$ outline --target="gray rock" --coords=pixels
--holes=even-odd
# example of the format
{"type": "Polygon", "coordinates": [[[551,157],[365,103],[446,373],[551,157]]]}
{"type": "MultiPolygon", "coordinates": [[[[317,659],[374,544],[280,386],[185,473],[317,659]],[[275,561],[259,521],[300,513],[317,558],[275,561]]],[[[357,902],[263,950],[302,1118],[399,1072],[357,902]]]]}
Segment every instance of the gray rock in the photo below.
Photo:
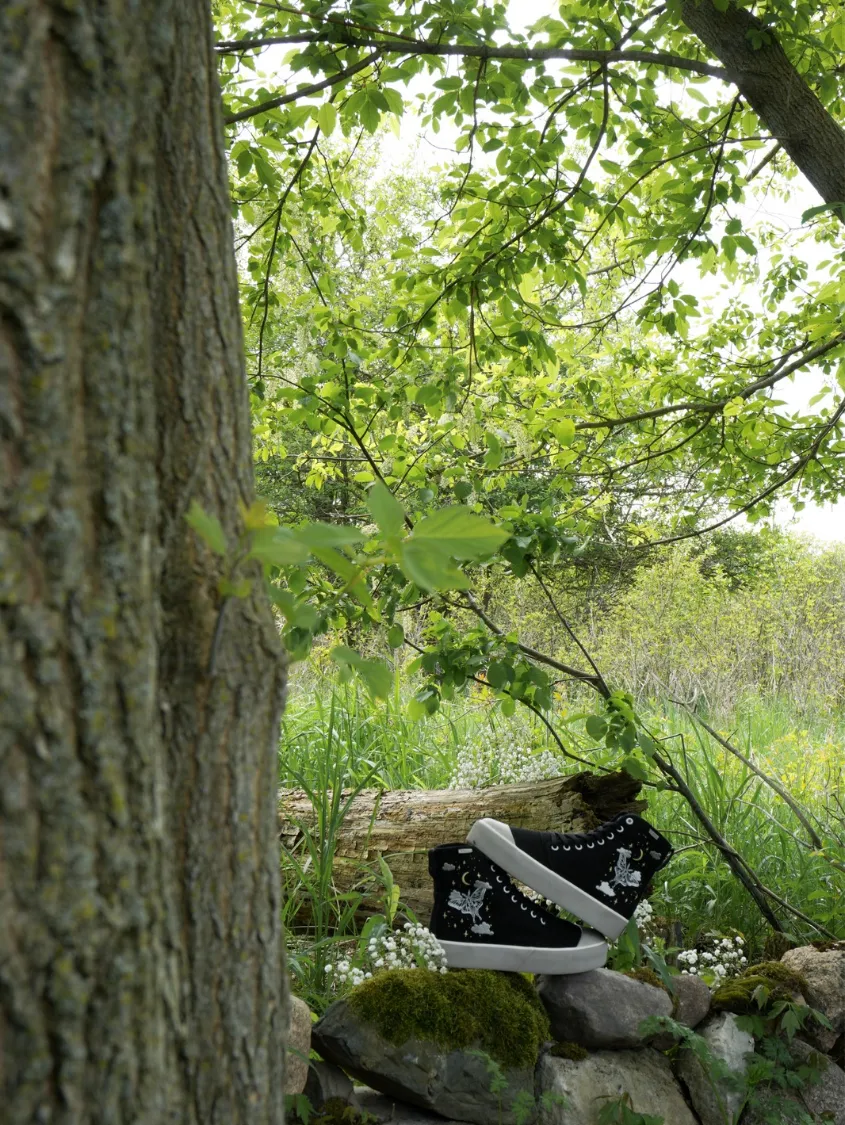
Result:
{"type": "Polygon", "coordinates": [[[549,1016],[553,1035],[558,1039],[577,1043],[589,1049],[621,1049],[643,1047],[647,1043],[639,1031],[639,1024],[649,1016],[670,1016],[672,1008],[671,998],[664,990],[632,979],[620,973],[605,968],[570,976],[542,975],[537,977],[537,990],[549,1016]]]}
{"type": "Polygon", "coordinates": [[[516,1125],[520,1106],[515,1113],[514,1102],[534,1104],[534,1068],[504,1070],[507,1087],[500,1095],[492,1092],[492,1079],[487,1060],[470,1050],[444,1050],[431,1043],[412,1038],[399,1047],[384,1040],[375,1028],[358,1020],[344,1000],[334,1003],[314,1027],[313,1042],[320,1054],[356,1078],[388,1096],[460,1121],[481,1125],[499,1122],[503,1125],[516,1125]]]}
{"type": "MultiPolygon", "coordinates": [[[[815,1115],[830,1114],[830,1125],[845,1125],[845,1071],[830,1059],[822,1056],[827,1065],[816,1082],[802,1089],[800,1096],[807,1109],[815,1115]]],[[[794,1040],[789,1049],[796,1060],[805,1064],[812,1060],[814,1067],[820,1061],[818,1053],[809,1045],[799,1040],[794,1040]]]]}
{"type": "Polygon", "coordinates": [[[816,1027],[803,1036],[823,1052],[829,1052],[845,1029],[845,948],[821,952],[812,946],[805,946],[787,951],[781,959],[784,964],[804,975],[808,985],[806,999],[810,1006],[822,1012],[832,1024],[832,1030],[816,1027]]]}
{"type": "Polygon", "coordinates": [[[312,1028],[311,1012],[307,1004],[298,997],[291,997],[290,1021],[285,1041],[284,1094],[298,1094],[303,1092],[308,1073],[312,1028]]]}
{"type": "Polygon", "coordinates": [[[627,1094],[634,1109],[640,1113],[656,1115],[668,1125],[698,1125],[674,1078],[668,1060],[656,1051],[647,1049],[600,1051],[578,1062],[547,1055],[541,1058],[537,1073],[540,1100],[539,1125],[597,1125],[600,1112],[610,1098],[618,1098],[627,1094]]]}
{"type": "Polygon", "coordinates": [[[785,1122],[791,1120],[785,1111],[785,1102],[809,1113],[832,1125],[845,1125],[845,1071],[807,1044],[795,1039],[789,1048],[797,1062],[806,1063],[814,1057],[827,1064],[817,1081],[805,1087],[798,1093],[785,1095],[781,1090],[773,1090],[770,1095],[764,1088],[755,1092],[763,1104],[751,1108],[742,1119],[742,1125],[766,1125],[766,1120],[771,1121],[773,1114],[780,1110],[785,1122]],[[825,1113],[829,1114],[824,1119],[820,1116],[825,1113]]]}
{"type": "Polygon", "coordinates": [[[694,1029],[704,1020],[709,1013],[711,1006],[712,994],[706,983],[699,977],[695,975],[681,975],[673,978],[672,982],[675,988],[675,1013],[674,1017],[677,1022],[694,1029]]]}
{"type": "Polygon", "coordinates": [[[353,1084],[347,1075],[333,1063],[321,1060],[312,1060],[309,1065],[304,1092],[314,1110],[321,1110],[330,1099],[340,1099],[348,1104],[353,1094],[353,1084]]]}
{"type": "Polygon", "coordinates": [[[724,1061],[729,1069],[739,1079],[736,1089],[722,1081],[714,1081],[691,1051],[685,1050],[680,1054],[676,1063],[676,1072],[683,1082],[689,1094],[689,1099],[700,1120],[702,1125],[733,1125],[743,1104],[745,1096],[743,1081],[747,1068],[747,1056],[753,1052],[754,1042],[752,1036],[738,1027],[736,1016],[731,1013],[720,1013],[708,1019],[697,1031],[705,1040],[714,1056],[724,1061]]]}
{"type": "Polygon", "coordinates": [[[368,1087],[356,1087],[354,1091],[354,1104],[363,1111],[373,1116],[377,1121],[391,1125],[451,1125],[443,1117],[435,1113],[405,1104],[368,1087]]]}

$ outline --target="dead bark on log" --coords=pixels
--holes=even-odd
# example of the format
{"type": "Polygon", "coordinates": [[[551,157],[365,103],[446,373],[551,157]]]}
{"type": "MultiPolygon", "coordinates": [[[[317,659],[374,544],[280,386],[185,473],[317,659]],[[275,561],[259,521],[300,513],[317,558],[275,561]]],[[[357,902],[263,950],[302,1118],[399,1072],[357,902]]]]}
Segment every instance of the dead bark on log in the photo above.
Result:
{"type": "MultiPolygon", "coordinates": [[[[545,830],[580,831],[595,827],[622,812],[645,810],[646,802],[637,798],[642,784],[625,772],[602,775],[583,773],[537,782],[495,786],[484,789],[396,791],[365,790],[353,799],[339,832],[333,867],[335,886],[340,893],[359,888],[363,892],[362,913],[380,909],[377,882],[379,856],[388,863],[402,900],[424,924],[428,923],[432,902],[432,885],[428,874],[427,851],[436,845],[464,840],[473,821],[486,815],[520,827],[545,830]]],[[[302,790],[282,789],[279,794],[280,833],[284,849],[294,851],[301,843],[304,832],[318,828],[310,800],[302,790]]]]}

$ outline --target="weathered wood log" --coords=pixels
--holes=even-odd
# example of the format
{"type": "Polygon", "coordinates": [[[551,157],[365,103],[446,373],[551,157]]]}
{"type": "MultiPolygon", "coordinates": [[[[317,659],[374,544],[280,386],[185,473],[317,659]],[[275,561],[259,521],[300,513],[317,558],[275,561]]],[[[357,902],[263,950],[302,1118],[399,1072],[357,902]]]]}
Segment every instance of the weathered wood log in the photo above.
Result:
{"type": "MultiPolygon", "coordinates": [[[[581,773],[538,782],[494,786],[484,789],[388,791],[364,790],[353,799],[339,832],[333,867],[334,882],[339,892],[360,889],[364,895],[363,912],[379,909],[378,893],[371,890],[377,881],[379,856],[388,864],[404,904],[411,908],[421,922],[428,923],[432,902],[432,884],[428,874],[427,851],[436,845],[464,840],[473,821],[486,815],[516,826],[542,830],[581,831],[595,827],[621,812],[645,810],[646,802],[637,798],[642,784],[625,772],[606,774],[581,773]]],[[[280,834],[283,846],[291,852],[301,844],[303,832],[316,828],[316,817],[310,801],[302,790],[282,789],[279,793],[280,834]]]]}

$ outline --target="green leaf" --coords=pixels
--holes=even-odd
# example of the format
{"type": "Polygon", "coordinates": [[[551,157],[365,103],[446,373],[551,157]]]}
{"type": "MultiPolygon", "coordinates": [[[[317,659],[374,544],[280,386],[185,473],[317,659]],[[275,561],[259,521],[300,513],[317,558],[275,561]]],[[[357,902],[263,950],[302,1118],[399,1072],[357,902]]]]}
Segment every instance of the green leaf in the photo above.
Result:
{"type": "Polygon", "coordinates": [[[288,528],[276,527],[265,527],[251,532],[249,558],[254,558],[266,565],[284,566],[301,564],[308,558],[309,550],[288,528]]]}
{"type": "Polygon", "coordinates": [[[326,101],[319,109],[317,115],[317,123],[324,134],[328,137],[333,133],[337,122],[337,111],[332,103],[326,101]]]}
{"type": "Polygon", "coordinates": [[[401,624],[395,623],[388,631],[387,637],[389,646],[394,649],[402,646],[405,640],[404,631],[401,624]]]}
{"type": "Polygon", "coordinates": [[[387,486],[378,480],[370,489],[367,495],[367,505],[374,520],[384,535],[388,537],[394,537],[402,533],[404,525],[404,509],[387,486]]]}
{"type": "Polygon", "coordinates": [[[504,662],[494,661],[489,664],[487,671],[487,680],[491,687],[497,690],[501,690],[514,681],[515,677],[515,672],[512,666],[504,662]]]}
{"type": "Polygon", "coordinates": [[[501,714],[507,717],[511,717],[515,713],[516,703],[513,697],[508,695],[501,698],[500,705],[501,714]]]}
{"type": "Polygon", "coordinates": [[[652,737],[644,731],[639,731],[637,735],[637,741],[641,749],[646,756],[651,758],[658,749],[658,746],[652,737]]]}
{"type": "Polygon", "coordinates": [[[193,500],[185,517],[186,521],[201,538],[208,548],[217,554],[224,557],[227,553],[227,540],[221,524],[217,517],[209,514],[201,507],[197,501],[193,500]]]}
{"type": "Polygon", "coordinates": [[[589,736],[596,740],[601,740],[606,735],[608,724],[604,717],[596,715],[592,715],[587,718],[585,725],[586,730],[589,736]]]}
{"type": "Polygon", "coordinates": [[[469,589],[470,585],[469,581],[451,562],[448,554],[438,549],[436,542],[412,537],[402,544],[400,556],[400,566],[407,577],[423,590],[469,589]]]}
{"type": "Polygon", "coordinates": [[[300,542],[310,547],[340,547],[358,544],[364,539],[362,532],[356,528],[345,525],[340,525],[318,522],[314,522],[295,529],[291,532],[300,542]]]}
{"type": "Polygon", "coordinates": [[[248,597],[252,588],[252,580],[248,578],[244,578],[234,581],[225,578],[221,578],[217,585],[218,591],[222,597],[233,597],[241,599],[248,597]]]}
{"type": "Polygon", "coordinates": [[[483,517],[474,514],[461,505],[450,505],[426,517],[416,526],[412,539],[418,541],[427,541],[452,557],[463,560],[476,560],[491,554],[509,538],[509,533],[483,517]]]}
{"type": "Polygon", "coordinates": [[[428,714],[427,708],[423,702],[415,697],[412,697],[407,704],[407,712],[410,719],[414,721],[418,721],[423,718],[428,714]]]}
{"type": "Polygon", "coordinates": [[[620,762],[620,768],[624,770],[637,780],[644,781],[648,779],[648,772],[644,765],[636,758],[632,756],[627,756],[620,762]]]}
{"type": "Polygon", "coordinates": [[[338,665],[352,668],[361,678],[371,696],[377,699],[387,699],[391,693],[393,682],[393,674],[386,662],[364,658],[356,651],[346,646],[341,645],[334,648],[329,655],[338,665]]]}

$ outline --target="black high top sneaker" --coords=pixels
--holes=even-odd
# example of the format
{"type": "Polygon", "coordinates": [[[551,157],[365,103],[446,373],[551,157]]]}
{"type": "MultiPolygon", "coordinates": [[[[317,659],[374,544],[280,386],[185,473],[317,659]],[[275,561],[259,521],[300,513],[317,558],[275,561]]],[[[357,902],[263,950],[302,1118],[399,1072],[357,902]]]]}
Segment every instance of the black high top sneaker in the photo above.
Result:
{"type": "Polygon", "coordinates": [[[429,871],[434,881],[434,901],[430,929],[444,948],[449,967],[555,974],[579,973],[605,966],[608,947],[599,934],[552,915],[517,889],[503,870],[476,849],[465,844],[446,844],[429,850],[429,871]]]}
{"type": "Polygon", "coordinates": [[[668,841],[643,819],[635,815],[623,814],[599,828],[583,833],[565,833],[535,831],[509,826],[491,818],[477,820],[468,834],[468,840],[515,878],[586,922],[608,938],[616,939],[625,927],[639,902],[645,897],[650,880],[669,860],[673,850],[668,841]]]}

